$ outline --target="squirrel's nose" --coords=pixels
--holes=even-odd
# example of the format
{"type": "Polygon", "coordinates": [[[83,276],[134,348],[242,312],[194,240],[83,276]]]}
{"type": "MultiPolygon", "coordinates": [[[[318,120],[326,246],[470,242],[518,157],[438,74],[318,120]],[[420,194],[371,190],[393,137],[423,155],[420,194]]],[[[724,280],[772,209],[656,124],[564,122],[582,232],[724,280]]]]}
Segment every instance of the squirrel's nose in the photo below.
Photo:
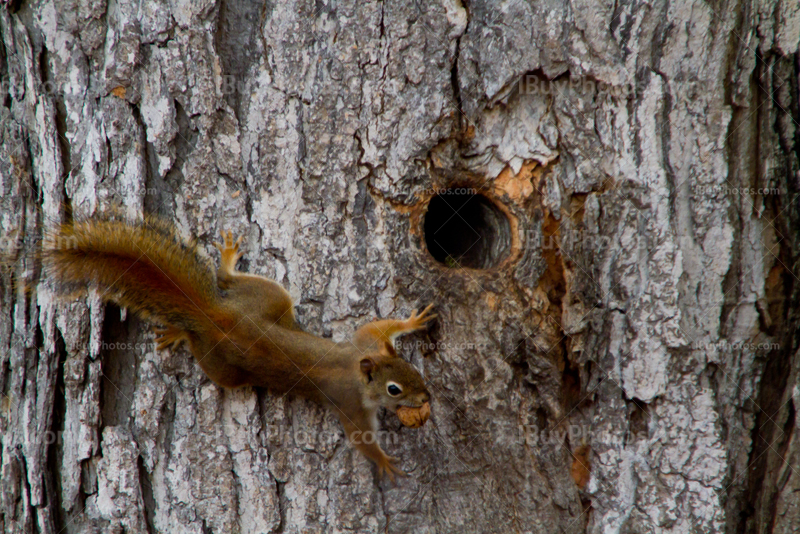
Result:
{"type": "Polygon", "coordinates": [[[422,403],[427,402],[430,400],[431,396],[428,390],[426,390],[423,392],[422,399],[422,403]]]}

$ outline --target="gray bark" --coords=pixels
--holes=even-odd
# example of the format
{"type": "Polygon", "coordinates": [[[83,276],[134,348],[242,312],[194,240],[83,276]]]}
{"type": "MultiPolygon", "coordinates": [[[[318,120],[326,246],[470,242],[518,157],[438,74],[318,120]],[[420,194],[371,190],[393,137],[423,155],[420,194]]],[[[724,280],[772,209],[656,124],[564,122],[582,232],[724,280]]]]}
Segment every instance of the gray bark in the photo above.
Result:
{"type": "Polygon", "coordinates": [[[479,2],[283,2],[151,0],[6,2],[0,2],[0,218],[3,227],[0,275],[0,532],[208,532],[795,532],[800,522],[800,372],[798,303],[800,7],[792,1],[479,2]],[[358,325],[435,302],[439,320],[431,331],[405,338],[400,353],[422,371],[433,395],[433,417],[421,430],[402,429],[393,413],[381,417],[390,452],[411,475],[396,485],[377,479],[369,462],[347,446],[335,418],[309,401],[256,389],[225,391],[207,380],[187,350],[156,352],[149,325],[91,295],[75,300],[58,299],[42,275],[38,253],[41,233],[68,217],[89,217],[117,208],[131,218],[158,213],[214,256],[212,243],[223,228],[245,236],[245,270],[274,278],[291,292],[301,324],[316,334],[345,340],[358,325]],[[430,255],[424,224],[429,200],[447,187],[474,188],[498,207],[489,217],[465,221],[483,236],[477,268],[459,268],[457,258],[439,262],[430,255]]]}

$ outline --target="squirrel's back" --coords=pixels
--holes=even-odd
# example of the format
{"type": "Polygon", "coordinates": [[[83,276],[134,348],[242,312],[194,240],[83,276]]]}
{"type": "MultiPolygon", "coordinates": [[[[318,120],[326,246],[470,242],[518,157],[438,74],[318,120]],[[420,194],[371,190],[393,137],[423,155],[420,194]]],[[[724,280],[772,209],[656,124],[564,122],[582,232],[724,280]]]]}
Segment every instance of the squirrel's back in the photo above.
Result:
{"type": "Polygon", "coordinates": [[[154,217],[148,217],[135,223],[111,219],[94,219],[65,224],[46,237],[43,254],[46,273],[53,277],[60,289],[68,291],[82,290],[93,283],[97,286],[103,299],[131,309],[149,319],[190,331],[209,321],[226,323],[225,318],[218,310],[219,293],[214,272],[208,260],[200,256],[195,243],[185,241],[167,224],[154,217]]]}

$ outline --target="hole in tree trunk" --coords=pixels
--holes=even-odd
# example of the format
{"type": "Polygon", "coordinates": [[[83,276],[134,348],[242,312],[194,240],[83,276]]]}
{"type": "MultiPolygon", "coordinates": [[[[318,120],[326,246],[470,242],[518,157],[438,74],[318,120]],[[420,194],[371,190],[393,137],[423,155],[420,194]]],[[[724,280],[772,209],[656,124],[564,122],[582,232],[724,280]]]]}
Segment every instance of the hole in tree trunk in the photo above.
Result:
{"type": "Polygon", "coordinates": [[[487,269],[498,265],[509,253],[511,242],[511,232],[508,217],[490,200],[481,194],[459,193],[448,190],[435,196],[430,200],[424,222],[425,239],[428,250],[436,260],[450,267],[464,267],[478,269],[487,269]]]}

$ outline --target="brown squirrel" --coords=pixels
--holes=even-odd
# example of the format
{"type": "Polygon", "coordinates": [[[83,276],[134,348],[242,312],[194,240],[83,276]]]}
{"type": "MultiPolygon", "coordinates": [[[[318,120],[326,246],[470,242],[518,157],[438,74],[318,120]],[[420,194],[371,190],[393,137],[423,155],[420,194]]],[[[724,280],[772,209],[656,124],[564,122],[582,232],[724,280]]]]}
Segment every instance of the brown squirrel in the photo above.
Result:
{"type": "Polygon", "coordinates": [[[211,380],[222,387],[259,386],[280,394],[291,391],[329,408],[339,417],[350,443],[377,464],[379,475],[406,475],[392,463],[398,460],[386,455],[377,442],[377,410],[380,406],[398,413],[418,409],[425,421],[429,412],[430,394],[417,370],[394,353],[393,342],[397,336],[423,328],[434,316],[429,305],[419,315],[415,310],[407,320],[377,320],[358,329],[350,342],[337,343],[302,331],[296,323],[290,296],[279,284],[267,278],[236,271],[242,237],[234,241],[231,232],[222,232],[223,244],[213,243],[222,253],[216,277],[211,263],[199,256],[196,243],[183,241],[171,225],[151,216],[133,224],[115,220],[90,220],[63,225],[46,240],[43,252],[45,267],[62,289],[82,290],[94,283],[103,293],[103,299],[133,310],[147,320],[160,323],[166,328],[156,329],[159,350],[186,341],[201,368],[211,380]]]}

